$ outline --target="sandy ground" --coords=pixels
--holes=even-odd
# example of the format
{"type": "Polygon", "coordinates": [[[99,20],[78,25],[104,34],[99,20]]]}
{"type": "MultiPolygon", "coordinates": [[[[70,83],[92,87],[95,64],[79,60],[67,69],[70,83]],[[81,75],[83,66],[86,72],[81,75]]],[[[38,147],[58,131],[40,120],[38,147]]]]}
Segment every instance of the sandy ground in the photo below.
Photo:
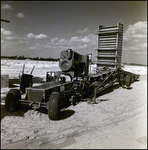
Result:
{"type": "MultiPolygon", "coordinates": [[[[142,66],[126,66],[122,69],[135,73],[139,73],[140,75],[139,81],[133,83],[130,89],[123,88],[116,85],[112,88],[110,88],[104,92],[97,96],[97,104],[90,103],[89,101],[81,102],[75,106],[71,106],[62,111],[61,114],[60,120],[56,121],[52,121],[48,119],[47,109],[42,108],[35,110],[26,105],[21,105],[21,109],[13,113],[9,113],[5,111],[5,107],[4,102],[6,95],[10,88],[1,88],[1,148],[10,149],[10,148],[21,149],[33,149],[31,148],[40,149],[96,149],[136,149],[147,148],[147,68],[142,66]]],[[[18,60],[14,61],[6,61],[4,60],[1,64],[1,68],[2,74],[9,74],[10,79],[18,79],[19,73],[21,74],[23,63],[25,62],[26,66],[26,69],[29,73],[35,63],[35,68],[33,74],[37,78],[38,74],[40,78],[39,82],[43,82],[45,78],[45,73],[51,69],[55,70],[59,70],[57,62],[53,62],[46,66],[44,65],[48,63],[39,62],[27,61],[19,62],[18,60]]],[[[13,84],[17,86],[12,86],[11,88],[18,88],[18,82],[13,84]]]]}

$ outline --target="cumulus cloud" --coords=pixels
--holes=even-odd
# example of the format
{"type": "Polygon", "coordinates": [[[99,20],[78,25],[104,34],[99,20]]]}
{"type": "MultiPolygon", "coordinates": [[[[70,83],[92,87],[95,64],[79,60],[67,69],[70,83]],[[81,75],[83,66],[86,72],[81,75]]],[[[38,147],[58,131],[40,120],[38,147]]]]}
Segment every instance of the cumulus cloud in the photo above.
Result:
{"type": "Polygon", "coordinates": [[[19,41],[20,45],[22,43],[30,43],[27,41],[19,41]]]}
{"type": "Polygon", "coordinates": [[[87,36],[81,37],[72,37],[69,42],[79,42],[86,43],[91,42],[91,37],[88,37],[88,34],[87,36]]]}
{"type": "MultiPolygon", "coordinates": [[[[18,40],[21,41],[19,40],[23,41],[27,39],[23,37],[19,37],[21,36],[15,34],[15,33],[8,30],[6,30],[3,28],[1,28],[1,39],[2,39],[6,42],[7,40],[7,43],[9,39],[9,41],[12,40],[18,40]]],[[[15,42],[16,44],[16,41],[15,42]]]]}
{"type": "Polygon", "coordinates": [[[32,46],[28,48],[31,50],[33,50],[37,47],[32,46]]]}
{"type": "Polygon", "coordinates": [[[2,28],[1,29],[1,34],[7,36],[13,35],[12,34],[12,32],[8,30],[6,30],[2,28]]]}
{"type": "Polygon", "coordinates": [[[76,41],[77,42],[78,41],[78,37],[72,37],[69,42],[75,42],[76,41]]]}
{"type": "Polygon", "coordinates": [[[38,39],[43,39],[47,38],[47,35],[41,34],[38,35],[37,34],[35,38],[38,39]]]}
{"type": "Polygon", "coordinates": [[[125,48],[132,50],[137,49],[138,46],[142,44],[144,49],[145,49],[145,46],[147,42],[147,21],[142,22],[140,21],[132,25],[129,25],[123,36],[123,37],[125,48]]]}
{"type": "Polygon", "coordinates": [[[56,37],[52,39],[51,38],[51,43],[55,43],[58,42],[59,39],[56,37]]]}
{"type": "Polygon", "coordinates": [[[60,39],[59,42],[62,43],[67,43],[67,40],[63,39],[60,39]]]}
{"type": "Polygon", "coordinates": [[[44,48],[51,48],[52,46],[47,44],[47,45],[44,46],[44,48]]]}
{"type": "Polygon", "coordinates": [[[77,49],[84,49],[88,48],[88,44],[84,44],[82,45],[78,45],[77,49]]]}
{"type": "Polygon", "coordinates": [[[7,4],[1,4],[1,9],[7,9],[14,10],[14,9],[11,5],[7,4]]]}
{"type": "Polygon", "coordinates": [[[78,30],[75,32],[80,33],[86,33],[90,31],[88,30],[90,29],[86,28],[82,30],[78,30]]]}
{"type": "Polygon", "coordinates": [[[126,61],[128,59],[132,62],[141,64],[145,64],[146,63],[147,47],[147,21],[140,21],[128,26],[126,31],[124,32],[123,37],[123,61],[126,61]]]}
{"type": "Polygon", "coordinates": [[[135,39],[142,38],[140,39],[144,38],[143,39],[147,38],[147,21],[142,22],[140,21],[138,22],[133,25],[129,25],[125,33],[124,34],[123,38],[125,39],[123,40],[129,40],[129,37],[131,39],[135,39]]]}
{"type": "Polygon", "coordinates": [[[19,13],[15,15],[17,16],[16,17],[20,18],[24,18],[25,17],[23,13],[19,13]]]}
{"type": "MultiPolygon", "coordinates": [[[[83,36],[77,37],[79,36],[72,37],[68,40],[64,39],[58,39],[58,37],[56,37],[52,39],[51,40],[50,45],[49,43],[50,47],[51,47],[63,49],[71,48],[75,50],[76,49],[85,49],[89,47],[92,47],[92,49],[97,48],[97,36],[93,34],[89,34],[85,36],[83,36]]],[[[48,45],[47,47],[49,47],[48,45]]]]}
{"type": "Polygon", "coordinates": [[[89,40],[87,36],[85,36],[85,37],[80,39],[80,41],[86,43],[90,42],[90,38],[89,40]]]}
{"type": "Polygon", "coordinates": [[[30,33],[27,35],[27,38],[39,39],[43,39],[48,38],[48,36],[44,34],[34,35],[36,34],[30,33]]]}
{"type": "MultiPolygon", "coordinates": [[[[72,37],[68,40],[64,39],[65,38],[60,39],[57,37],[52,38],[46,45],[44,42],[41,49],[41,45],[38,43],[35,44],[29,47],[30,50],[40,50],[38,49],[47,50],[54,50],[54,53],[55,51],[57,55],[60,55],[60,51],[65,50],[70,48],[80,53],[81,54],[85,53],[86,54],[91,52],[89,51],[93,51],[94,53],[94,48],[97,48],[97,36],[93,34],[89,34],[85,36],[82,36],[72,37]]],[[[35,34],[31,33],[30,32],[27,36],[27,38],[32,38],[34,39],[38,37],[35,34]]]]}
{"type": "Polygon", "coordinates": [[[33,33],[29,33],[27,36],[27,38],[35,38],[35,35],[33,33]]]}
{"type": "Polygon", "coordinates": [[[9,36],[4,39],[12,40],[17,38],[10,36],[12,37],[9,36]]]}

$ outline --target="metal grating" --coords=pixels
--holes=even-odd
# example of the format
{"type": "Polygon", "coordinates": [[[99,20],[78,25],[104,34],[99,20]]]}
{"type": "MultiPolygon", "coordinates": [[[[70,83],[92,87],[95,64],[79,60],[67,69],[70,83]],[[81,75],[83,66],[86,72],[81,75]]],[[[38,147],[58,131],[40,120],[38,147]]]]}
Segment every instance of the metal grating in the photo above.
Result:
{"type": "Polygon", "coordinates": [[[97,72],[103,68],[105,66],[111,69],[114,69],[118,67],[119,66],[121,66],[122,50],[123,32],[123,24],[119,23],[116,24],[118,25],[108,26],[103,26],[101,25],[99,26],[97,34],[98,34],[98,46],[96,60],[97,68],[97,72]]]}

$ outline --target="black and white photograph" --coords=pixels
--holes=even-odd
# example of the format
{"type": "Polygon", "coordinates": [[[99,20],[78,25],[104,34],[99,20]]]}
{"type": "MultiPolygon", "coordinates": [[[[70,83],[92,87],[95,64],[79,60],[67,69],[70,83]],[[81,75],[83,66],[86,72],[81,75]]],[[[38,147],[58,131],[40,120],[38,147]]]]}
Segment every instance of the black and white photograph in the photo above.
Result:
{"type": "Polygon", "coordinates": [[[1,149],[147,149],[147,1],[1,1],[1,149]]]}

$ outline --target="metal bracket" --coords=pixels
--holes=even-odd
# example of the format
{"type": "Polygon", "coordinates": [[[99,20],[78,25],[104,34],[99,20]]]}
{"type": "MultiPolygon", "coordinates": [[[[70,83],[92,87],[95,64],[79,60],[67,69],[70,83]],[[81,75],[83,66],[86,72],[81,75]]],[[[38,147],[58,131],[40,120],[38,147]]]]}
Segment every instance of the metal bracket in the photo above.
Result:
{"type": "Polygon", "coordinates": [[[30,108],[33,104],[33,103],[32,101],[29,105],[30,108]]]}

